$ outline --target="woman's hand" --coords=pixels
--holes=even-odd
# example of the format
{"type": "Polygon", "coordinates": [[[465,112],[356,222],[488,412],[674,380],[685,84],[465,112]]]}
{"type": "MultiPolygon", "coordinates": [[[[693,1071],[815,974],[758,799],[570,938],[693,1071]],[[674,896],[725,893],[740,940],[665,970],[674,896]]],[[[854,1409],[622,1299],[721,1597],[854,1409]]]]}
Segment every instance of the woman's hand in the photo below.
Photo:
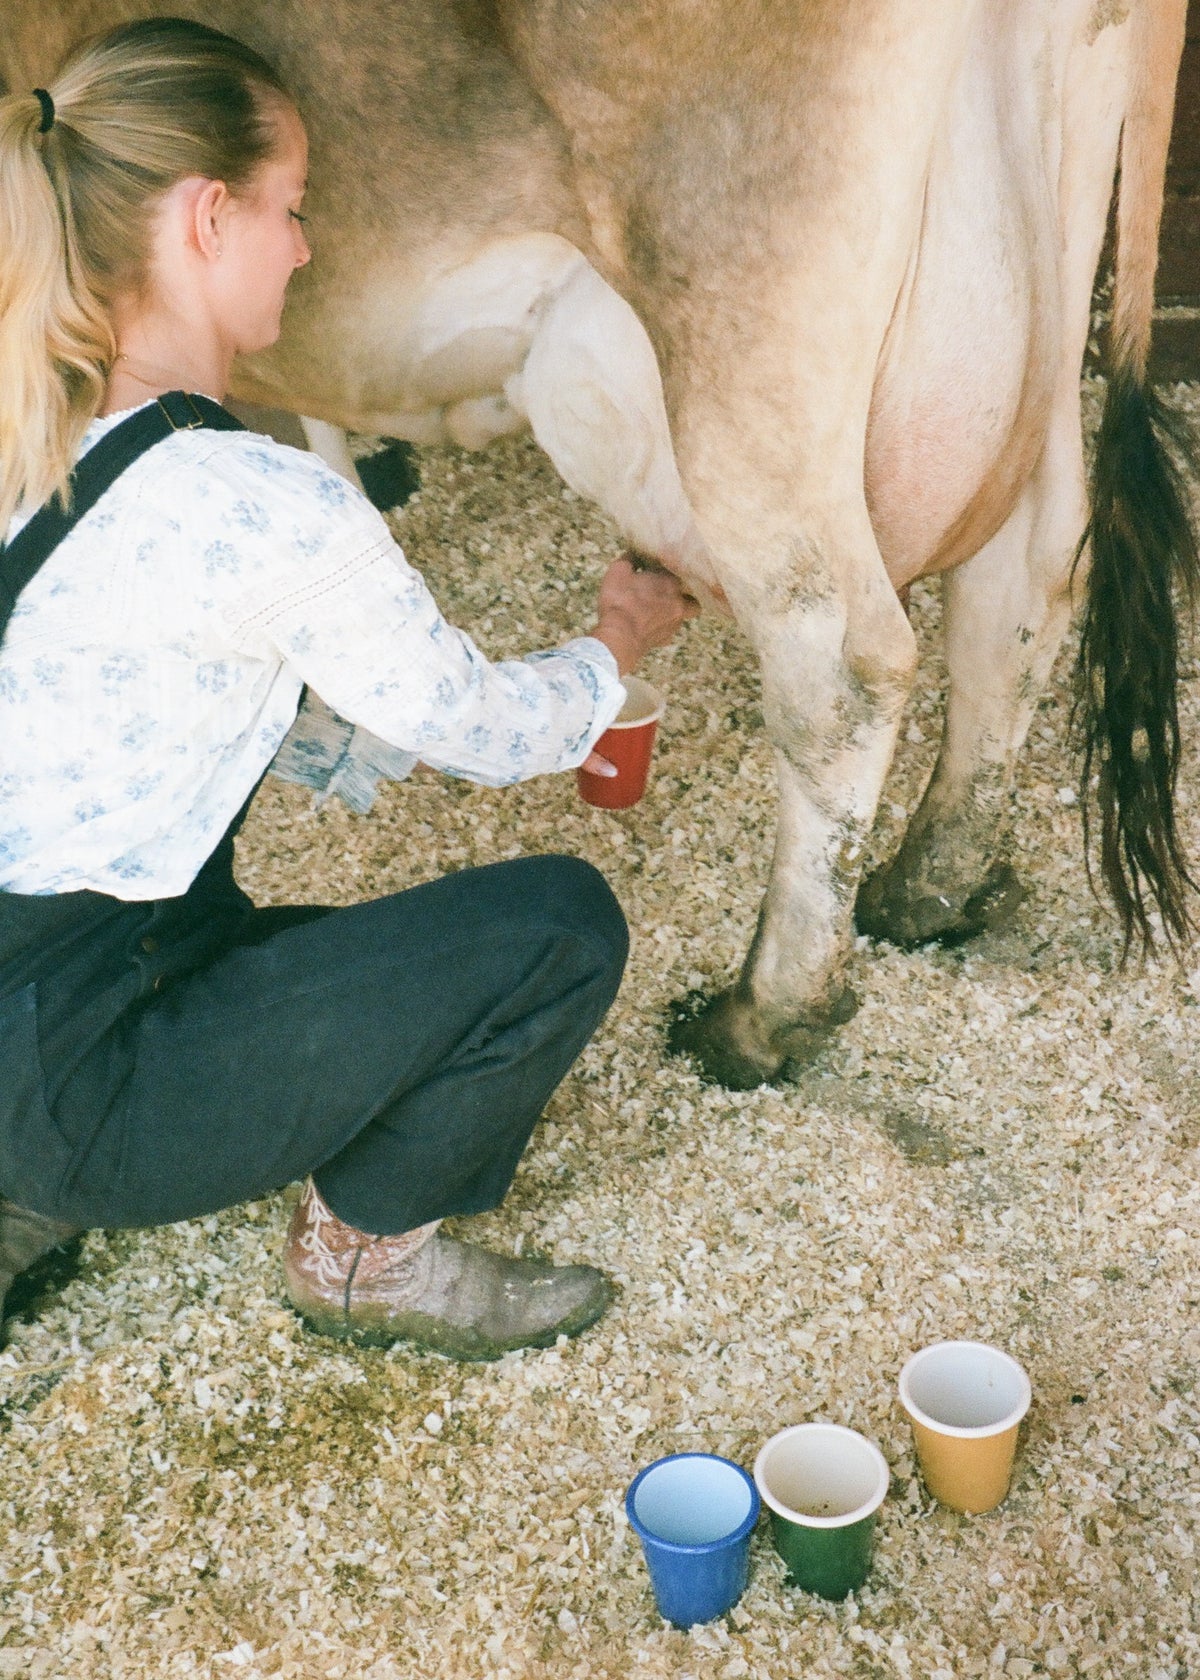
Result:
{"type": "Polygon", "coordinates": [[[656,566],[636,567],[627,553],[612,562],[599,588],[597,625],[591,634],[608,646],[616,658],[621,676],[632,672],[649,650],[669,644],[685,621],[699,613],[700,606],[673,573],[656,566]]]}

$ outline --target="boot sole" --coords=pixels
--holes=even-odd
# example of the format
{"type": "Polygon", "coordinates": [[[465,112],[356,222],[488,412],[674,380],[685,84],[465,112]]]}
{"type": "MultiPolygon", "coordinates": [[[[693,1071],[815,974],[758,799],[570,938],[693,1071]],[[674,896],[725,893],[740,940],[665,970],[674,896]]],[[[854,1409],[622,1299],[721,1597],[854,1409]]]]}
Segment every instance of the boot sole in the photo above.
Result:
{"type": "Polygon", "coordinates": [[[292,1308],[311,1330],[330,1339],[366,1347],[388,1347],[401,1342],[463,1362],[492,1362],[520,1348],[546,1348],[554,1345],[560,1335],[573,1339],[599,1320],[617,1293],[611,1283],[601,1295],[581,1304],[578,1310],[537,1336],[498,1343],[465,1329],[457,1331],[439,1320],[415,1313],[377,1326],[355,1323],[291,1301],[292,1308]]]}

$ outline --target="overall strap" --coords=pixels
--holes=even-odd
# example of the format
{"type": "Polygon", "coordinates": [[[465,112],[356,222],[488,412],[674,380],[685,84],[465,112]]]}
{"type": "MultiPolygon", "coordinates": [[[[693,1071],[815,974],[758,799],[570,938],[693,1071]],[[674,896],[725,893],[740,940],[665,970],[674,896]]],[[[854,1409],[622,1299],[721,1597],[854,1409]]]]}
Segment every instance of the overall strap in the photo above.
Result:
{"type": "Polygon", "coordinates": [[[221,430],[245,429],[241,422],[219,404],[202,395],[170,391],[115,426],[83,455],[70,477],[70,491],[66,507],[57,495],[42,506],[7,546],[0,546],[0,640],[20,594],[66,535],[125,470],[148,449],[177,431],[207,428],[221,430]]]}

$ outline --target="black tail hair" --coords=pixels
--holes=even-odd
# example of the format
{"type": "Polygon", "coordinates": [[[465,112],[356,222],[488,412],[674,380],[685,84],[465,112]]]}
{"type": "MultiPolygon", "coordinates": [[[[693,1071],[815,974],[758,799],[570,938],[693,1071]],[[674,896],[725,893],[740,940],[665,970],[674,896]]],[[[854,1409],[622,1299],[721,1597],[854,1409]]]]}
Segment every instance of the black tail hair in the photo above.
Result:
{"type": "Polygon", "coordinates": [[[1194,607],[1200,576],[1200,557],[1185,475],[1196,472],[1197,447],[1186,423],[1123,358],[1111,371],[1093,468],[1090,524],[1080,545],[1080,555],[1090,538],[1091,562],[1077,665],[1072,727],[1082,750],[1081,797],[1088,876],[1094,887],[1091,858],[1093,800],[1098,815],[1101,875],[1122,922],[1124,964],[1136,935],[1143,955],[1154,950],[1149,898],[1157,906],[1168,946],[1176,952],[1195,930],[1186,895],[1196,887],[1187,865],[1175,818],[1175,797],[1181,750],[1178,709],[1179,605],[1194,607]]]}

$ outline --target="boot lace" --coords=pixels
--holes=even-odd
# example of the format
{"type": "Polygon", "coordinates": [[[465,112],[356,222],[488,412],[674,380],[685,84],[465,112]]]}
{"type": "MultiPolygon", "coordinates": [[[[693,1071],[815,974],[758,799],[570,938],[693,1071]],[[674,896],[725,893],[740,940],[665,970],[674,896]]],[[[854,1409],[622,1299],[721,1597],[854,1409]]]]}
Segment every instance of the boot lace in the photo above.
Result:
{"type": "Polygon", "coordinates": [[[305,1221],[305,1228],[298,1241],[298,1246],[306,1257],[306,1269],[312,1272],[320,1285],[331,1288],[340,1285],[345,1279],[346,1266],[330,1245],[324,1234],[324,1228],[331,1223],[335,1226],[342,1224],[324,1202],[310,1178],[305,1187],[301,1200],[305,1221]]]}

